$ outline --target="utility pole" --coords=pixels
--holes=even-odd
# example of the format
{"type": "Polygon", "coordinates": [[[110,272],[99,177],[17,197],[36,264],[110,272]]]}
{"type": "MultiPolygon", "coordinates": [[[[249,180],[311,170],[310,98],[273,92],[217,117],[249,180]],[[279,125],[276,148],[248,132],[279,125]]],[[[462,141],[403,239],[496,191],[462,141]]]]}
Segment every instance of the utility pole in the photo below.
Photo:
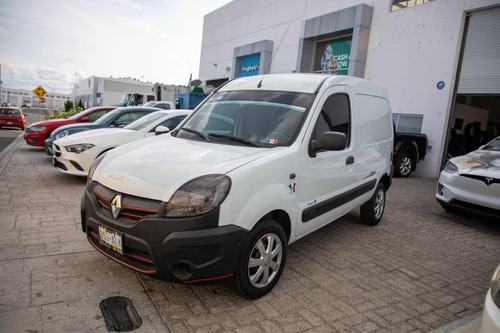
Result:
{"type": "Polygon", "coordinates": [[[2,92],[2,87],[1,72],[1,63],[0,66],[0,105],[2,101],[1,102],[2,92]]]}

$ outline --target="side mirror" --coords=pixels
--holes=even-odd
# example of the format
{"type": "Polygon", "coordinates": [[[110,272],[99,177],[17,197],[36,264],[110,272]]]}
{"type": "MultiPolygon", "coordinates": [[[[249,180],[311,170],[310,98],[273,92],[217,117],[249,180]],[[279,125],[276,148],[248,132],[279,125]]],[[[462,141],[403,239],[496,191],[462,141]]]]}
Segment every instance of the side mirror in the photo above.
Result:
{"type": "Polygon", "coordinates": [[[169,131],[170,133],[170,129],[168,127],[160,125],[155,128],[155,135],[159,135],[168,133],[169,131]]]}
{"type": "Polygon", "coordinates": [[[123,122],[120,120],[116,120],[112,122],[110,127],[123,127],[123,122]]]}
{"type": "Polygon", "coordinates": [[[80,119],[80,122],[88,122],[91,120],[87,117],[84,117],[80,119]]]}
{"type": "Polygon", "coordinates": [[[312,157],[316,157],[316,152],[320,150],[324,150],[337,151],[345,149],[347,142],[347,138],[344,133],[338,132],[329,131],[322,134],[320,136],[316,141],[312,141],[310,145],[309,154],[312,157]]]}

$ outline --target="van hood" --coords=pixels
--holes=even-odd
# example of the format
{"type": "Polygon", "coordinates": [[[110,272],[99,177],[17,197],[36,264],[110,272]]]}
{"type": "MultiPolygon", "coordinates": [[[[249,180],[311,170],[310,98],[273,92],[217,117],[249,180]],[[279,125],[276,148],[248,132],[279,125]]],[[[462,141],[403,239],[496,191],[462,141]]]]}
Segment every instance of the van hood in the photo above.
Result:
{"type": "Polygon", "coordinates": [[[211,174],[226,174],[243,165],[270,154],[281,148],[260,148],[219,144],[181,139],[167,135],[163,137],[155,137],[133,142],[109,151],[96,170],[93,176],[93,180],[118,192],[156,200],[168,201],[175,191],[186,182],[198,177],[211,174]]]}

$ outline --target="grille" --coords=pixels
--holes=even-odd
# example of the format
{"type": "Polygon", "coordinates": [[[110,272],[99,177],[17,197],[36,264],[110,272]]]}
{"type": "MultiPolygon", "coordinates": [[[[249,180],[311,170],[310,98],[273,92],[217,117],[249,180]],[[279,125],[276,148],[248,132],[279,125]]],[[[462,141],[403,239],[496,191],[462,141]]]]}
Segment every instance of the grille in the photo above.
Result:
{"type": "Polygon", "coordinates": [[[460,176],[464,177],[481,181],[487,185],[496,184],[500,184],[500,179],[491,177],[480,176],[476,175],[462,175],[460,176]]]}
{"type": "Polygon", "coordinates": [[[66,166],[62,163],[56,160],[54,162],[54,166],[57,168],[67,171],[68,170],[66,166]]]}
{"type": "Polygon", "coordinates": [[[60,157],[61,155],[61,150],[59,146],[54,144],[54,154],[56,157],[60,157]]]}
{"type": "Polygon", "coordinates": [[[97,202],[101,212],[109,217],[113,217],[111,209],[113,199],[119,194],[121,197],[121,208],[117,218],[117,220],[132,221],[136,221],[146,216],[158,215],[162,204],[161,201],[152,200],[117,192],[110,189],[95,182],[93,182],[90,187],[93,198],[97,202]]]}

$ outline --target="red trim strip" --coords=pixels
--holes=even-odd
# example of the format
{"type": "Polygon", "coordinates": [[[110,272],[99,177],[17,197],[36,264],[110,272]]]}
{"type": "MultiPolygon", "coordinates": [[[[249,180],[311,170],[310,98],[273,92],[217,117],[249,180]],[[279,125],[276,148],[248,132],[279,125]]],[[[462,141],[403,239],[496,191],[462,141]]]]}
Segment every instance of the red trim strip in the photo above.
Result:
{"type": "Polygon", "coordinates": [[[153,261],[152,261],[142,258],[126,253],[124,253],[125,255],[133,258],[139,260],[152,264],[154,264],[153,261]]]}
{"type": "Polygon", "coordinates": [[[99,200],[98,201],[99,203],[107,209],[109,209],[109,207],[99,200]]]}
{"type": "Polygon", "coordinates": [[[132,217],[143,218],[144,216],[135,215],[131,214],[123,213],[123,212],[120,214],[130,216],[132,217]]]}
{"type": "Polygon", "coordinates": [[[94,189],[93,188],[93,192],[106,201],[108,201],[108,199],[99,193],[94,189]]]}
{"type": "Polygon", "coordinates": [[[131,206],[124,206],[124,208],[132,209],[137,210],[152,212],[157,212],[157,210],[144,208],[137,207],[131,206]]]}
{"type": "Polygon", "coordinates": [[[95,238],[98,240],[100,240],[100,238],[95,234],[93,233],[95,232],[90,231],[90,234],[95,238]]]}
{"type": "Polygon", "coordinates": [[[184,283],[190,283],[206,281],[221,279],[229,277],[234,275],[234,273],[232,273],[230,274],[218,277],[210,278],[201,279],[186,281],[181,281],[184,283]]]}
{"type": "Polygon", "coordinates": [[[112,256],[106,253],[96,246],[92,241],[90,237],[88,237],[88,239],[92,246],[98,250],[100,252],[105,255],[109,258],[115,261],[128,267],[143,273],[148,274],[155,274],[156,272],[156,270],[150,271],[145,271],[137,268],[119,260],[112,256]]]}

